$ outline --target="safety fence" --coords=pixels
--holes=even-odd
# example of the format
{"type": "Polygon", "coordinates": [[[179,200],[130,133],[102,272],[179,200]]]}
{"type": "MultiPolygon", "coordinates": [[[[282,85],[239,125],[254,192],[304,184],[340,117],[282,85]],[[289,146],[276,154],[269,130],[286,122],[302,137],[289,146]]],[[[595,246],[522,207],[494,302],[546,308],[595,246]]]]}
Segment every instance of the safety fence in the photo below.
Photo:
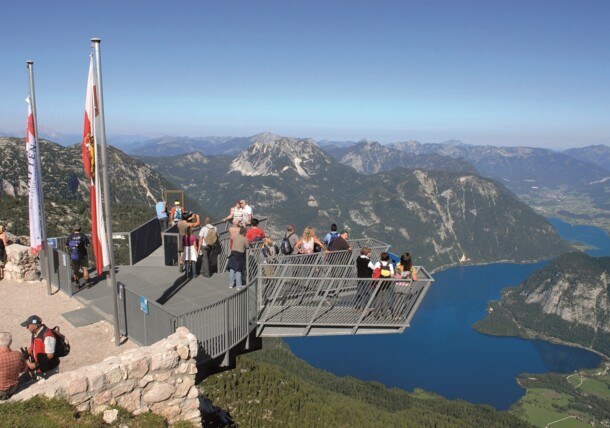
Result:
{"type": "Polygon", "coordinates": [[[174,333],[177,326],[177,317],[163,308],[163,306],[131,291],[125,284],[118,282],[117,285],[119,301],[119,326],[121,333],[140,345],[147,346],[160,340],[174,333]]]}
{"type": "Polygon", "coordinates": [[[244,341],[255,328],[257,316],[256,293],[255,281],[224,300],[183,314],[173,314],[164,309],[162,305],[148,299],[130,290],[126,284],[117,283],[119,299],[119,325],[122,333],[138,344],[146,346],[164,338],[173,333],[178,326],[185,326],[199,339],[203,354],[199,356],[200,363],[223,356],[227,359],[231,349],[244,341]]]}
{"type": "Polygon", "coordinates": [[[261,263],[257,278],[259,310],[258,323],[258,334],[283,336],[292,335],[327,334],[330,329],[335,329],[336,334],[347,334],[346,329],[353,334],[373,329],[377,331],[381,328],[402,331],[406,328],[433,280],[429,273],[423,267],[417,267],[417,280],[392,278],[374,279],[356,278],[356,270],[353,264],[346,265],[332,264],[300,264],[291,262],[261,263]]]}

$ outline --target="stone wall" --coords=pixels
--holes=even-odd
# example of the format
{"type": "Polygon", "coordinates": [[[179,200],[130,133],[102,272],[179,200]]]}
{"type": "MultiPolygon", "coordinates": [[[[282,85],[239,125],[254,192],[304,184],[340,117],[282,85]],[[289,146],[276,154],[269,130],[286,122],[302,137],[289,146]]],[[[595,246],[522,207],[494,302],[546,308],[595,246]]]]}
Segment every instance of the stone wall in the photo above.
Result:
{"type": "Polygon", "coordinates": [[[195,361],[198,349],[197,338],[184,327],[179,327],[174,334],[150,346],[127,351],[118,356],[108,358],[100,363],[52,376],[48,380],[39,382],[12,397],[11,400],[26,400],[36,395],[65,398],[80,411],[103,412],[113,405],[118,405],[135,414],[151,411],[164,417],[171,424],[184,420],[190,421],[196,426],[201,426],[200,404],[195,379],[197,369],[195,361]]]}
{"type": "Polygon", "coordinates": [[[7,261],[5,265],[4,272],[5,277],[10,280],[14,280],[18,282],[40,280],[39,269],[39,257],[33,255],[29,247],[17,243],[6,246],[7,257],[7,261]]]}

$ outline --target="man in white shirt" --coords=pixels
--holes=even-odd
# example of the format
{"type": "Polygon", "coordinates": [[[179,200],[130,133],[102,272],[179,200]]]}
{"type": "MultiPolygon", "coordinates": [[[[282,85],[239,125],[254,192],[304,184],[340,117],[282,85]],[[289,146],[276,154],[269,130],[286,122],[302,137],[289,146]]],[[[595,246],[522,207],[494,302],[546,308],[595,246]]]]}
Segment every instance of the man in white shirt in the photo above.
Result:
{"type": "Polygon", "coordinates": [[[240,200],[240,205],[242,212],[242,224],[245,228],[246,227],[250,225],[253,214],[252,208],[248,205],[247,206],[246,200],[241,199],[243,200],[240,200]]]}

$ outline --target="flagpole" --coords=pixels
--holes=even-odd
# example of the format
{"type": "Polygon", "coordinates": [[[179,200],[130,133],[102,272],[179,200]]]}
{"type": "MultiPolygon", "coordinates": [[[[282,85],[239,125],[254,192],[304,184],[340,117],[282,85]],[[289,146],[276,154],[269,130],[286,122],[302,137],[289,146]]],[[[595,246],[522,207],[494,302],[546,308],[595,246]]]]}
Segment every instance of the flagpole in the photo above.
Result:
{"type": "Polygon", "coordinates": [[[111,210],[110,187],[108,172],[108,165],[106,145],[105,125],[102,82],[100,44],[101,39],[97,38],[92,38],[91,40],[95,55],[97,86],[97,90],[99,113],[99,145],[101,153],[101,171],[103,182],[104,210],[106,223],[106,227],[108,247],[110,277],[111,289],[114,313],[114,325],[115,345],[119,347],[120,343],[119,321],[116,279],[114,264],[112,233],[112,221],[111,210]]]}
{"type": "Polygon", "coordinates": [[[38,131],[37,116],[33,70],[33,61],[31,60],[26,61],[29,74],[29,80],[31,105],[34,127],[34,141],[37,160],[37,166],[36,164],[38,178],[37,180],[38,200],[37,202],[40,208],[41,234],[43,253],[45,254],[47,269],[47,291],[50,296],[52,294],[51,283],[51,275],[52,271],[51,262],[51,258],[52,254],[49,254],[49,246],[47,242],[46,231],[46,219],[42,189],[42,176],[41,159],[38,141],[38,131]]]}

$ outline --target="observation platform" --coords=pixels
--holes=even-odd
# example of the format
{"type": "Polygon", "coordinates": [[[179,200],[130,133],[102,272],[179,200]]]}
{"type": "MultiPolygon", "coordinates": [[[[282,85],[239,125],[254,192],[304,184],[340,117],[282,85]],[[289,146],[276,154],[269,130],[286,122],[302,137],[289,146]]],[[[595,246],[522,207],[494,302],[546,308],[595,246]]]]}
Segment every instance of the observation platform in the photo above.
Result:
{"type": "Polygon", "coordinates": [[[239,290],[229,288],[229,278],[225,268],[229,251],[229,234],[224,223],[218,224],[220,249],[217,259],[219,272],[211,276],[186,279],[177,267],[177,231],[171,228],[161,235],[156,218],[130,233],[129,238],[113,236],[114,246],[128,244],[129,262],[115,266],[117,289],[114,294],[108,276],[97,278],[91,288],[79,288],[70,281],[69,258],[62,250],[61,241],[54,251],[52,282],[66,293],[77,298],[112,323],[114,319],[114,299],[116,295],[119,309],[119,324],[121,333],[140,345],[149,345],[173,333],[178,326],[185,326],[199,339],[201,363],[209,367],[208,373],[233,367],[236,355],[261,348],[261,337],[274,337],[402,333],[407,328],[433,281],[432,276],[422,267],[417,267],[418,280],[390,279],[377,280],[356,278],[355,261],[364,245],[372,249],[372,261],[378,260],[381,252],[388,251],[389,245],[373,239],[351,239],[352,252],[343,251],[305,255],[280,256],[267,261],[258,247],[249,249],[246,254],[245,285],[239,290]],[[143,247],[149,249],[141,253],[143,247]]]}

